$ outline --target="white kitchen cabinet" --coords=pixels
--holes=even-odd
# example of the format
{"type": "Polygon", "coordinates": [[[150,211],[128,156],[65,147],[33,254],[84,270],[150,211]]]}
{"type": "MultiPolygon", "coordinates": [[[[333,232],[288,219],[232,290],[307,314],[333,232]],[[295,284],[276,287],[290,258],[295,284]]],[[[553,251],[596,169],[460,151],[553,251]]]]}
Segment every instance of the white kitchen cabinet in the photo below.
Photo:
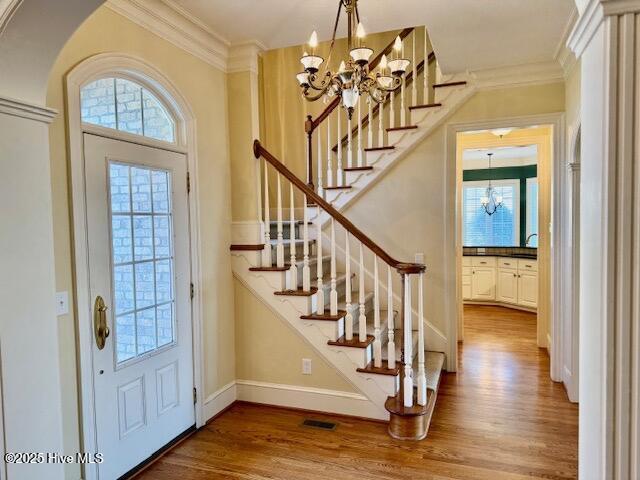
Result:
{"type": "Polygon", "coordinates": [[[537,309],[538,287],[537,260],[511,258],[507,257],[473,256],[471,257],[463,257],[462,280],[462,292],[463,300],[521,306],[530,309],[537,309]]]}
{"type": "Polygon", "coordinates": [[[523,271],[519,270],[518,287],[518,304],[530,308],[537,308],[538,279],[536,271],[523,271]]]}
{"type": "Polygon", "coordinates": [[[471,283],[471,298],[475,301],[495,301],[496,271],[494,267],[486,267],[473,267],[471,283]]]}
{"type": "Polygon", "coordinates": [[[512,304],[518,303],[518,277],[517,270],[499,268],[497,272],[497,295],[496,300],[500,302],[512,304]]]}

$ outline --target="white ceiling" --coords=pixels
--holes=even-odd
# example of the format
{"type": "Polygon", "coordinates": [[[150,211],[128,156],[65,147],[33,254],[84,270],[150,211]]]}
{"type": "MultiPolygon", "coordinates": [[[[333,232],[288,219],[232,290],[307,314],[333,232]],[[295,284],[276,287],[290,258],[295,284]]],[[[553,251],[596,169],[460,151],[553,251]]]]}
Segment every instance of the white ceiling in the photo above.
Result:
{"type": "Polygon", "coordinates": [[[492,161],[491,163],[492,167],[501,167],[518,166],[533,165],[537,164],[537,149],[536,145],[529,145],[525,146],[492,148],[466,149],[463,152],[463,170],[478,169],[485,169],[489,167],[487,153],[493,153],[492,161]]]}
{"type": "MultiPolygon", "coordinates": [[[[361,19],[367,31],[373,33],[426,24],[444,73],[449,73],[531,63],[552,61],[575,8],[574,0],[361,0],[359,4],[361,19]]],[[[230,44],[258,41],[268,49],[303,44],[313,29],[317,30],[321,41],[331,38],[338,0],[164,0],[216,33],[230,44]]],[[[340,35],[345,36],[344,27],[340,35]]]]}

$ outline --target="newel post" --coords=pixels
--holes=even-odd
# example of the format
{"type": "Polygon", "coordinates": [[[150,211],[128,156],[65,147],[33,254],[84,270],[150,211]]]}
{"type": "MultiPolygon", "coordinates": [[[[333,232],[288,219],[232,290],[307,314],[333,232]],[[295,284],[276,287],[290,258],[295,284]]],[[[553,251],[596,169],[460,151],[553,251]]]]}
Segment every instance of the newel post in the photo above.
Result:
{"type": "Polygon", "coordinates": [[[307,118],[305,122],[305,131],[307,135],[307,154],[308,158],[307,173],[307,184],[311,190],[315,190],[313,182],[313,157],[312,138],[314,127],[314,123],[311,115],[307,115],[307,118]]]}

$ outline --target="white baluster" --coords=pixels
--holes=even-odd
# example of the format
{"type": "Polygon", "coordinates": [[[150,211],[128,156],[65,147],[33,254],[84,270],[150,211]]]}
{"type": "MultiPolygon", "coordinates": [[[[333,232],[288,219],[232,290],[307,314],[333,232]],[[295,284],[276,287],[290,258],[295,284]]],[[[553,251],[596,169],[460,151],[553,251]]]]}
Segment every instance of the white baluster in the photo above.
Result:
{"type": "Polygon", "coordinates": [[[264,160],[264,247],[262,253],[262,267],[272,267],[272,254],[270,232],[271,225],[270,224],[270,214],[269,191],[269,185],[268,164],[266,160],[264,160]]]}
{"type": "Polygon", "coordinates": [[[414,27],[413,33],[412,50],[412,92],[411,105],[417,105],[417,81],[418,83],[417,74],[416,51],[417,31],[414,27]]]}
{"type": "MultiPolygon", "coordinates": [[[[401,79],[401,91],[400,114],[400,126],[402,127],[406,126],[406,118],[405,95],[405,90],[406,76],[402,74],[401,79]]],[[[402,58],[405,58],[405,46],[403,40],[401,54],[402,58]]]]}
{"type": "Polygon", "coordinates": [[[379,107],[378,114],[379,115],[378,122],[378,147],[380,147],[384,146],[384,104],[383,102],[378,104],[378,109],[379,107]]]}
{"type": "Polygon", "coordinates": [[[395,335],[394,328],[393,294],[392,291],[392,274],[391,267],[388,265],[387,292],[387,313],[388,335],[388,342],[387,346],[388,350],[388,368],[392,369],[395,368],[396,358],[394,335],[395,335]]]}
{"type": "Polygon", "coordinates": [[[425,25],[424,30],[424,52],[423,75],[423,104],[429,104],[428,93],[429,95],[428,85],[429,58],[427,42],[427,28],[425,25]]]}
{"type": "Polygon", "coordinates": [[[373,350],[374,366],[378,368],[382,367],[382,353],[380,321],[380,307],[379,286],[378,263],[377,255],[374,255],[374,335],[373,350]]]}
{"type": "Polygon", "coordinates": [[[317,220],[316,250],[317,266],[317,296],[316,294],[317,304],[316,313],[319,315],[323,315],[325,311],[325,303],[323,285],[323,262],[322,239],[322,221],[317,220]]]}
{"type": "Polygon", "coordinates": [[[332,160],[333,156],[331,142],[331,129],[330,114],[327,118],[327,172],[326,176],[327,186],[331,187],[334,185],[333,180],[333,164],[332,160]]]}
{"type": "Polygon", "coordinates": [[[359,96],[358,101],[358,109],[357,113],[358,117],[357,132],[357,163],[358,167],[362,167],[364,164],[362,145],[362,125],[361,102],[361,96],[359,96]]]}
{"type": "Polygon", "coordinates": [[[369,148],[373,148],[373,101],[370,99],[367,100],[368,104],[368,124],[367,143],[367,147],[369,148]]]}
{"type": "MultiPolygon", "coordinates": [[[[310,277],[309,254],[310,252],[309,245],[309,239],[308,224],[307,209],[304,207],[303,222],[303,287],[303,291],[308,292],[311,290],[310,277]]],[[[303,204],[305,207],[307,203],[307,196],[304,194],[303,199],[304,203],[303,204]]]]}
{"type": "Polygon", "coordinates": [[[404,396],[404,406],[409,407],[413,406],[413,383],[412,360],[412,347],[411,294],[411,280],[410,275],[405,274],[405,285],[404,306],[403,310],[404,314],[403,327],[404,337],[403,341],[404,347],[404,380],[403,384],[404,396]]]}
{"type": "Polygon", "coordinates": [[[323,197],[324,190],[323,189],[323,171],[322,148],[322,139],[320,126],[318,126],[317,137],[318,141],[317,142],[318,169],[317,178],[317,191],[320,196],[323,197]]]}
{"type": "Polygon", "coordinates": [[[394,103],[395,97],[395,93],[392,91],[390,94],[390,103],[389,124],[390,128],[394,128],[395,126],[395,108],[394,103]]]}
{"type": "Polygon", "coordinates": [[[277,175],[277,234],[276,257],[276,265],[280,268],[284,267],[284,254],[283,231],[283,221],[282,202],[282,198],[281,177],[279,173],[277,175]]]}
{"type": "Polygon", "coordinates": [[[295,238],[295,228],[296,224],[294,202],[294,191],[293,184],[290,182],[290,254],[290,277],[289,288],[292,290],[298,290],[298,274],[296,257],[295,238]]]}
{"type": "Polygon", "coordinates": [[[337,118],[338,116],[337,125],[337,158],[336,181],[336,186],[343,186],[344,177],[343,176],[343,171],[342,154],[343,150],[342,145],[341,122],[341,118],[342,108],[337,107],[337,118]]]}
{"type": "Polygon", "coordinates": [[[353,167],[353,162],[352,139],[352,122],[351,118],[347,118],[347,130],[348,128],[347,137],[347,165],[349,168],[353,167]]]}
{"type": "Polygon", "coordinates": [[[349,232],[346,230],[345,257],[345,266],[346,284],[345,297],[346,305],[345,328],[345,338],[349,341],[353,339],[353,316],[351,310],[352,304],[351,306],[352,299],[350,253],[350,243],[349,232]]]}
{"type": "Polygon", "coordinates": [[[332,217],[331,222],[331,267],[330,278],[331,276],[330,285],[330,315],[337,315],[338,311],[338,296],[336,286],[336,255],[335,232],[335,221],[332,217]]]}
{"type": "Polygon", "coordinates": [[[423,280],[424,274],[420,272],[419,277],[418,307],[419,311],[418,338],[418,362],[417,385],[417,403],[420,405],[425,406],[427,402],[427,388],[425,366],[424,321],[423,288],[423,280]]]}
{"type": "Polygon", "coordinates": [[[363,246],[360,241],[359,250],[359,316],[358,320],[359,322],[359,341],[364,343],[367,339],[366,326],[365,303],[364,269],[363,246]]]}

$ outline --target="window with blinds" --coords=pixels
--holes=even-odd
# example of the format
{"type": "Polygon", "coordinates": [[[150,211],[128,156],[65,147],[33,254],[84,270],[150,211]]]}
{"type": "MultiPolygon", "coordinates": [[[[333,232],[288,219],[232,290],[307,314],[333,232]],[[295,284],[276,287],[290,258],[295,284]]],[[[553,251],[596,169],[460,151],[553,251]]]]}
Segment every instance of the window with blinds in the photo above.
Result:
{"type": "Polygon", "coordinates": [[[488,185],[488,181],[463,182],[463,245],[468,246],[519,246],[519,180],[493,180],[492,184],[496,190],[497,194],[503,196],[503,204],[492,216],[488,216],[480,200],[485,194],[488,185]]]}

